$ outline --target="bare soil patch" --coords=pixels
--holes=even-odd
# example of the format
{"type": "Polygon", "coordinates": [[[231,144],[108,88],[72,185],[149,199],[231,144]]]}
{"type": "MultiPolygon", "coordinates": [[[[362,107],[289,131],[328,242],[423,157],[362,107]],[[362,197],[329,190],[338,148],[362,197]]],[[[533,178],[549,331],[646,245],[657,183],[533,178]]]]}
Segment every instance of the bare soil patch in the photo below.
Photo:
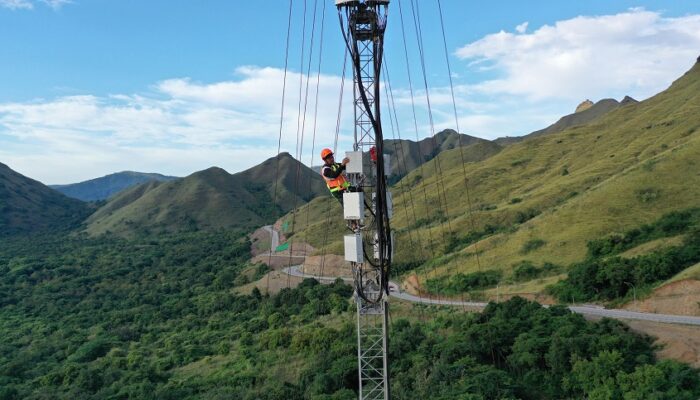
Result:
{"type": "Polygon", "coordinates": [[[654,290],[652,295],[648,298],[636,302],[632,301],[624,305],[624,309],[633,311],[694,316],[700,316],[700,280],[687,279],[670,283],[654,290]]]}
{"type": "Polygon", "coordinates": [[[352,277],[352,271],[349,263],[344,260],[343,256],[329,254],[324,256],[311,256],[307,257],[302,266],[301,271],[309,275],[328,277],[352,277]]]}
{"type": "Polygon", "coordinates": [[[662,359],[671,359],[686,363],[698,368],[700,367],[700,327],[681,325],[664,324],[650,321],[627,320],[623,321],[632,329],[638,332],[644,333],[656,338],[656,344],[661,347],[657,352],[657,356],[662,359]]]}
{"type": "Polygon", "coordinates": [[[251,242],[251,254],[254,256],[265,253],[269,253],[271,242],[271,236],[270,232],[261,227],[253,232],[249,237],[251,242]]]}

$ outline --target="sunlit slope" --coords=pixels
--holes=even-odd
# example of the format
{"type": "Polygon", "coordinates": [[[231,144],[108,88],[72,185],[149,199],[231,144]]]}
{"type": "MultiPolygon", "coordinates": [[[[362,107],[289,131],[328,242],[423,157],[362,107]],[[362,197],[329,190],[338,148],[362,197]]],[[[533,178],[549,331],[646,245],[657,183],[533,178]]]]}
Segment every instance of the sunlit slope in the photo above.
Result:
{"type": "MultiPolygon", "coordinates": [[[[481,252],[479,259],[482,268],[510,268],[513,263],[525,259],[537,262],[549,261],[562,265],[580,259],[584,253],[587,240],[654,220],[669,211],[699,205],[700,192],[700,68],[697,64],[666,91],[641,103],[624,105],[592,124],[569,129],[559,133],[531,139],[509,147],[482,163],[468,166],[467,173],[477,231],[487,224],[500,227],[503,232],[487,238],[462,252],[481,252]],[[528,241],[546,242],[540,247],[528,251],[528,241]]],[[[453,168],[442,175],[446,196],[449,226],[460,235],[468,233],[470,225],[463,182],[445,177],[458,174],[453,168]]],[[[475,257],[461,257],[437,269],[437,273],[459,270],[473,270],[477,268],[475,257]]],[[[442,231],[449,231],[447,224],[437,224],[417,230],[423,238],[433,236],[432,249],[440,249],[442,231]]],[[[413,188],[412,193],[426,189],[429,204],[438,204],[439,180],[431,178],[413,188]]],[[[397,208],[409,202],[406,195],[397,197],[397,208]]],[[[397,229],[410,225],[399,220],[394,222],[397,229]]],[[[422,206],[419,215],[431,209],[422,206]]],[[[405,178],[410,182],[413,174],[405,178]]]]}
{"type": "Polygon", "coordinates": [[[145,234],[200,229],[250,229],[272,222],[280,215],[290,210],[296,205],[302,205],[326,190],[319,175],[296,161],[287,152],[279,155],[279,165],[276,158],[272,158],[251,169],[232,175],[220,168],[213,167],[172,182],[143,184],[117,195],[88,219],[88,233],[95,235],[109,232],[127,236],[139,233],[145,234]]]}
{"type": "MultiPolygon", "coordinates": [[[[514,263],[524,259],[539,263],[546,261],[564,265],[584,257],[586,240],[651,222],[666,212],[700,205],[700,68],[697,64],[665,91],[643,102],[624,104],[589,124],[534,138],[509,146],[483,161],[465,163],[466,180],[458,149],[443,152],[434,160],[411,172],[393,187],[395,214],[392,224],[397,233],[397,260],[434,259],[444,254],[451,236],[459,238],[482,231],[484,238],[474,245],[463,239],[463,246],[453,246],[454,256],[443,258],[429,274],[446,274],[477,269],[476,251],[482,269],[503,269],[508,273],[514,263]]],[[[312,208],[311,224],[297,223],[295,231],[316,246],[326,243],[333,250],[340,250],[341,233],[334,227],[323,226],[312,208]]],[[[341,219],[339,207],[332,216],[341,219]]]]}

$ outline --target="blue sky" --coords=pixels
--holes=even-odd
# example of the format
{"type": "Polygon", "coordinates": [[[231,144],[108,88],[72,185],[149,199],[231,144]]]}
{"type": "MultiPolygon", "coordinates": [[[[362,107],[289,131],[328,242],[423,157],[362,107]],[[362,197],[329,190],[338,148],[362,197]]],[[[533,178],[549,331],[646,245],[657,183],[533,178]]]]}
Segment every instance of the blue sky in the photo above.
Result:
{"type": "MultiPolygon", "coordinates": [[[[235,173],[276,154],[289,1],[252,1],[0,0],[0,161],[21,173],[46,183],[70,183],[126,169],[184,176],[215,164],[235,173]]],[[[526,134],[552,123],[575,108],[582,100],[630,95],[642,100],[665,88],[693,64],[700,51],[700,1],[477,1],[442,0],[448,49],[456,90],[460,131],[485,138],[526,134]]],[[[310,165],[321,146],[332,145],[342,69],[343,47],[333,0],[294,0],[282,147],[310,165]],[[299,94],[305,92],[310,36],[314,11],[316,20],[303,148],[295,146],[304,119],[299,117],[299,94]],[[325,14],[317,115],[314,119],[322,10],[325,14]],[[307,23],[302,67],[302,28],[305,6],[307,23]],[[316,143],[311,143],[315,125],[316,143]]],[[[431,134],[409,0],[394,0],[390,7],[386,54],[403,138],[421,138],[431,134]],[[418,130],[413,129],[400,11],[404,16],[418,119],[418,130]]],[[[418,1],[426,50],[426,72],[436,128],[455,127],[436,0],[418,1]]],[[[343,107],[340,151],[349,147],[352,109],[347,98],[343,107]]]]}

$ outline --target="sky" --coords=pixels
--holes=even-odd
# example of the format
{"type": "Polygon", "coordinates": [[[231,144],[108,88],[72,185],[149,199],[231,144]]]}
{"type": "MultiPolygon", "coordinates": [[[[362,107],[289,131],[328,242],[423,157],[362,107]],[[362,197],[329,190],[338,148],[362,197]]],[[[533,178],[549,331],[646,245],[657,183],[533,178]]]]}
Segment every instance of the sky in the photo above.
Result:
{"type": "MultiPolygon", "coordinates": [[[[340,120],[338,152],[352,149],[353,113],[350,73],[341,99],[345,49],[333,0],[206,1],[166,0],[0,0],[0,161],[20,173],[47,184],[73,183],[125,170],[183,176],[216,165],[234,174],[286,150],[306,164],[317,165],[321,148],[334,146],[336,127],[340,120]]],[[[421,139],[448,127],[484,139],[522,135],[546,127],[584,101],[631,96],[641,101],[663,90],[692,66],[700,52],[700,0],[653,1],[649,0],[530,1],[391,0],[386,34],[383,112],[385,138],[421,139]],[[454,88],[457,119],[453,110],[450,77],[454,88]],[[446,30],[443,42],[441,16],[446,30]]]]}

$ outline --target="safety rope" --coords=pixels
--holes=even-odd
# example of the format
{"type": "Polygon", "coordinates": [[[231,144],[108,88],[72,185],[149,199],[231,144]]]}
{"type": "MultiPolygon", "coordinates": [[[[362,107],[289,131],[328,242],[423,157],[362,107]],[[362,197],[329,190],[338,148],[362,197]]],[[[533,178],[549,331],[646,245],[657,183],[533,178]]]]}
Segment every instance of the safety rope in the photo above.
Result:
{"type": "MultiPolygon", "coordinates": [[[[408,174],[405,156],[403,149],[399,122],[389,73],[389,69],[385,59],[384,67],[384,84],[387,100],[386,104],[389,112],[392,135],[394,142],[394,152],[399,160],[398,165],[399,173],[401,173],[401,167],[403,163],[403,177],[397,183],[402,193],[408,194],[409,200],[404,202],[411,206],[413,218],[415,224],[416,216],[412,192],[403,178],[408,174]],[[402,156],[398,157],[399,149],[402,156]],[[399,141],[395,141],[397,136],[399,141]]],[[[419,234],[416,238],[421,255],[421,259],[425,259],[424,251],[419,234]]],[[[407,229],[412,250],[416,249],[410,229],[407,229]]],[[[410,220],[408,206],[404,207],[407,224],[410,220]]],[[[423,307],[418,307],[420,318],[423,321],[423,307]]],[[[423,301],[423,297],[419,289],[418,294],[421,304],[423,301]]]]}
{"type": "MultiPolygon", "coordinates": [[[[459,122],[455,98],[453,81],[452,76],[448,50],[446,40],[445,28],[444,24],[443,13],[441,5],[441,0],[437,0],[441,26],[444,49],[447,68],[450,86],[453,109],[456,127],[458,133],[460,154],[462,165],[464,181],[468,206],[468,212],[470,224],[472,231],[476,233],[476,227],[472,204],[468,177],[462,144],[462,136],[459,127],[459,122]]],[[[474,245],[474,252],[476,259],[478,271],[481,271],[481,267],[478,246],[478,241],[474,245]]]]}
{"type": "MultiPolygon", "coordinates": [[[[416,37],[418,47],[425,93],[432,141],[435,149],[437,150],[437,140],[435,137],[435,132],[434,121],[427,78],[427,73],[425,63],[425,57],[423,41],[422,28],[418,6],[418,3],[411,0],[411,7],[414,21],[416,37]]],[[[434,156],[434,162],[436,170],[436,186],[439,199],[442,195],[442,200],[444,211],[444,215],[447,221],[450,233],[452,232],[451,223],[447,206],[447,200],[444,186],[442,170],[439,155],[434,156]]],[[[445,238],[443,229],[443,243],[445,238]]]]}
{"type": "MultiPolygon", "coordinates": [[[[414,95],[411,71],[405,30],[405,26],[401,2],[398,1],[403,41],[403,45],[408,79],[414,128],[419,156],[419,166],[418,166],[421,176],[425,176],[422,161],[425,160],[422,150],[419,144],[419,135],[418,131],[416,111],[414,95]]],[[[427,197],[427,190],[426,185],[422,185],[424,201],[426,209],[426,220],[429,220],[429,210],[430,204],[427,197]]],[[[432,232],[430,228],[428,228],[429,243],[432,244],[433,240],[432,232]]],[[[435,254],[433,249],[429,244],[428,248],[431,254],[431,258],[434,258],[435,254]]]]}
{"type": "MultiPolygon", "coordinates": [[[[342,109],[342,105],[346,75],[347,63],[347,52],[344,52],[343,68],[342,72],[338,106],[334,140],[333,152],[336,153],[339,134],[341,125],[342,109]]],[[[324,225],[324,231],[322,249],[322,253],[320,271],[322,277],[325,268],[326,250],[328,238],[328,229],[331,223],[331,214],[333,202],[336,201],[332,198],[328,198],[327,205],[328,203],[326,221],[324,225]]]]}
{"type": "MultiPolygon", "coordinates": [[[[309,46],[308,65],[306,76],[306,87],[304,97],[304,105],[303,114],[301,111],[301,87],[300,87],[299,114],[301,117],[301,129],[297,136],[299,147],[296,159],[300,161],[298,161],[296,170],[293,208],[292,217],[292,232],[295,232],[298,200],[300,196],[299,187],[299,180],[301,172],[301,161],[303,157],[303,147],[306,124],[306,113],[308,104],[308,100],[311,62],[313,57],[313,47],[315,35],[317,7],[317,0],[314,0],[314,4],[311,33],[309,46]]],[[[302,56],[300,74],[300,85],[303,83],[303,76],[305,36],[304,32],[306,24],[307,2],[306,0],[304,2],[304,27],[302,35],[302,48],[301,52],[302,56]]],[[[291,239],[289,249],[289,258],[288,267],[291,267],[294,251],[294,245],[295,241],[291,239]]],[[[290,287],[291,274],[287,274],[287,287],[290,287]]]]}
{"type": "MultiPolygon", "coordinates": [[[[326,2],[323,2],[321,14],[322,15],[319,45],[319,50],[318,67],[316,81],[316,89],[315,98],[314,115],[313,128],[312,147],[310,157],[309,166],[313,166],[314,157],[316,150],[315,146],[316,142],[317,125],[318,109],[320,80],[323,51],[323,43],[325,23],[325,12],[326,8],[325,6],[326,2]]],[[[310,222],[310,211],[311,207],[307,203],[307,211],[306,226],[309,230],[310,222]]],[[[312,179],[309,179],[308,193],[311,193],[311,189],[312,179]]],[[[319,275],[319,277],[323,275],[319,275]]]]}
{"type": "MultiPolygon", "coordinates": [[[[405,26],[401,2],[399,2],[399,8],[401,23],[405,58],[407,70],[410,91],[416,141],[419,142],[419,137],[415,107],[414,93],[408,53],[408,49],[405,31],[405,26]]],[[[442,212],[442,207],[443,200],[440,191],[440,187],[442,172],[440,167],[439,160],[436,155],[434,161],[436,168],[436,183],[438,204],[442,212]]],[[[424,81],[426,86],[426,96],[428,96],[427,81],[423,56],[422,47],[419,39],[419,44],[424,81]]],[[[426,209],[426,219],[429,219],[428,209],[431,205],[428,200],[427,195],[427,184],[422,184],[426,209]]],[[[435,259],[435,252],[432,247],[434,242],[431,229],[429,226],[427,229],[430,241],[428,248],[430,248],[431,258],[435,259]]],[[[432,112],[430,107],[429,96],[428,99],[428,108],[431,120],[431,129],[433,145],[437,150],[437,144],[434,135],[434,128],[432,125],[432,112]]],[[[442,244],[446,242],[444,219],[440,220],[440,231],[442,239],[442,244]]],[[[417,38],[421,39],[418,31],[420,28],[417,20],[414,17],[414,26],[416,30],[417,38]]],[[[422,163],[419,167],[421,175],[425,177],[422,163]]],[[[449,222],[446,206],[443,214],[449,222]]],[[[422,161],[424,158],[419,145],[419,154],[422,161]]],[[[433,263],[432,268],[433,274],[436,275],[436,268],[433,263]]],[[[428,294],[432,300],[432,293],[428,291],[428,294]]],[[[440,300],[440,294],[438,290],[437,296],[440,300]]],[[[411,0],[411,7],[413,8],[413,3],[411,0]]],[[[427,281],[427,271],[426,274],[426,283],[427,281]]]]}
{"type": "MultiPolygon", "coordinates": [[[[289,5],[288,26],[287,31],[285,55],[284,75],[283,82],[280,117],[280,122],[276,163],[275,182],[274,187],[273,204],[276,205],[278,200],[279,165],[279,161],[281,149],[281,144],[283,128],[284,114],[284,110],[286,95],[286,86],[288,67],[289,47],[291,27],[293,3],[293,0],[289,0],[289,5]]],[[[274,249],[271,247],[268,261],[268,265],[272,266],[272,256],[274,249]]],[[[269,294],[269,281],[271,273],[268,273],[266,283],[266,293],[269,294]]],[[[274,226],[273,224],[271,234],[271,244],[272,246],[272,237],[274,237],[273,230],[274,232],[274,226]]]]}

